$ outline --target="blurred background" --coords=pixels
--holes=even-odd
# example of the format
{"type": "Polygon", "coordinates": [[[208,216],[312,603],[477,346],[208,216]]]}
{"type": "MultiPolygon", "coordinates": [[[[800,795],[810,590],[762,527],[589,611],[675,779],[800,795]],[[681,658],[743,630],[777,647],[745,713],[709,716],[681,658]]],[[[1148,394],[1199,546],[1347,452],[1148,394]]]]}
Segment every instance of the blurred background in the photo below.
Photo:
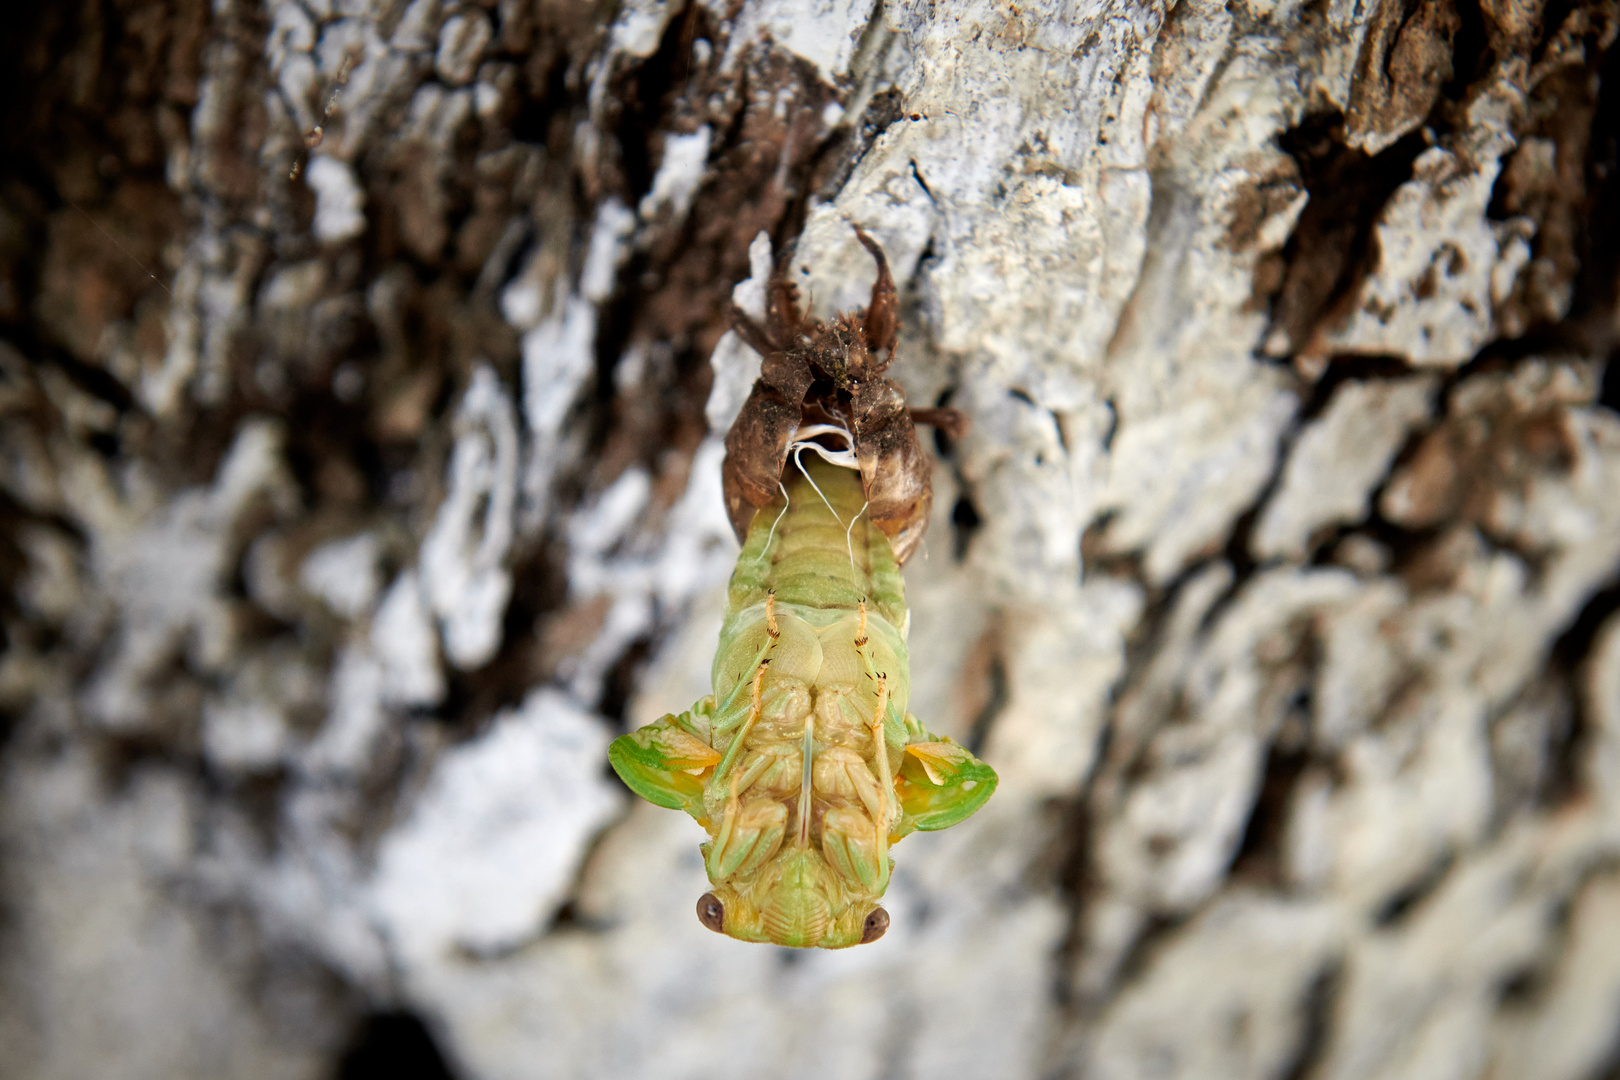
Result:
{"type": "Polygon", "coordinates": [[[1620,1076],[1620,412],[1620,56],[1614,0],[923,2],[900,0],[64,0],[11,14],[0,62],[0,993],[0,1077],[37,1078],[943,1077],[1598,1080],[1620,1076]],[[971,822],[899,845],[883,940],[836,954],[747,945],[709,933],[693,915],[705,884],[695,823],[632,798],[604,763],[609,740],[703,696],[736,547],[720,499],[721,440],[760,365],[729,329],[730,303],[752,304],[778,259],[821,315],[863,306],[874,275],[852,223],[883,244],[904,300],[894,375],[914,405],[959,407],[972,423],[959,440],[933,435],[936,504],[926,547],[907,565],[915,714],[983,754],[1003,781],[971,822]]]}

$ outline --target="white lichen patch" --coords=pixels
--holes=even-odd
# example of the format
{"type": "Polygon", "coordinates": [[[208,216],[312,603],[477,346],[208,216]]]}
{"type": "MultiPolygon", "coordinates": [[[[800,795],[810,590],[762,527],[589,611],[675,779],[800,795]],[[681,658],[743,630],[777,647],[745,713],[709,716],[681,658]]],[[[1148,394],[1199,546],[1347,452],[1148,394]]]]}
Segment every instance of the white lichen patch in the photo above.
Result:
{"type": "Polygon", "coordinates": [[[667,0],[630,0],[620,6],[616,19],[610,31],[610,53],[621,52],[629,56],[644,59],[654,54],[676,7],[667,0]]]}
{"type": "Polygon", "coordinates": [[[1134,584],[1104,578],[1087,581],[1074,595],[1071,604],[1057,612],[1008,612],[1006,620],[1009,698],[997,719],[987,752],[1003,772],[1008,791],[1057,796],[1073,794],[1092,771],[1107,716],[1110,694],[1124,668],[1124,636],[1141,616],[1142,592],[1134,584]]]}
{"type": "Polygon", "coordinates": [[[523,470],[520,527],[525,534],[537,531],[549,514],[552,481],[563,450],[564,423],[594,371],[597,314],[595,305],[583,297],[566,295],[560,288],[553,312],[524,336],[522,342],[522,408],[526,439],[526,457],[523,470]]]}
{"type": "Polygon", "coordinates": [[[1347,382],[1337,389],[1321,416],[1305,428],[1292,448],[1277,491],[1260,518],[1251,541],[1254,552],[1259,558],[1302,558],[1313,535],[1326,526],[1357,521],[1366,514],[1371,491],[1380,482],[1412,430],[1428,417],[1436,385],[1432,378],[1416,378],[1347,382]]]}
{"type": "Polygon", "coordinates": [[[93,530],[90,557],[93,577],[121,613],[118,631],[107,656],[84,691],[83,705],[90,716],[112,727],[138,726],[153,721],[147,682],[182,652],[201,670],[219,670],[233,653],[231,605],[223,592],[234,551],[233,529],[240,516],[258,499],[285,507],[292,493],[281,460],[281,430],[272,422],[260,420],[245,424],[218,469],[212,486],[181,493],[160,509],[142,508],[140,498],[122,498],[93,464],[84,461],[67,487],[70,503],[93,530]]]}
{"type": "MultiPolygon", "coordinates": [[[[615,198],[608,198],[598,207],[597,216],[592,229],[586,259],[580,275],[580,292],[589,301],[600,304],[611,296],[619,268],[627,254],[627,241],[635,226],[635,215],[615,198]]],[[[509,319],[516,325],[527,325],[521,319],[509,319]]],[[[684,197],[688,203],[692,192],[688,189],[684,197]]],[[[684,213],[687,203],[681,203],[680,212],[684,213]]]]}
{"type": "Polygon", "coordinates": [[[1620,886],[1611,875],[1604,875],[1585,885],[1570,908],[1567,938],[1558,967],[1552,972],[1547,990],[1531,1008],[1512,1010],[1494,1025],[1492,1055],[1506,1075],[1538,1076],[1547,1080],[1582,1080],[1597,1073],[1613,1053],[1612,1019],[1620,1009],[1620,936],[1613,931],[1620,922],[1620,886]]]}
{"type": "Polygon", "coordinates": [[[638,212],[644,221],[651,221],[662,208],[667,207],[677,220],[685,215],[704,176],[713,132],[707,124],[690,134],[668,134],[664,139],[662,160],[649,192],[640,202],[638,212]]]}
{"type": "Polygon", "coordinates": [[[1328,968],[1346,929],[1329,905],[1291,902],[1243,890],[1221,898],[1153,956],[1141,978],[1122,994],[1099,1022],[1090,1075],[1102,1080],[1130,1080],[1150,1074],[1172,1080],[1201,1080],[1208,1077],[1259,1078],[1279,1075],[1300,1052],[1311,986],[1328,968]],[[1210,994],[1210,972],[1222,972],[1222,992],[1210,994]]]}
{"type": "Polygon", "coordinates": [[[1402,185],[1381,212],[1376,228],[1378,264],[1357,292],[1351,312],[1344,324],[1325,333],[1312,348],[1333,352],[1401,356],[1418,365],[1455,366],[1469,359],[1493,335],[1493,306],[1504,298],[1518,270],[1529,258],[1523,222],[1495,223],[1485,216],[1500,165],[1496,160],[1469,170],[1452,152],[1433,146],[1416,160],[1413,179],[1402,185]]]}
{"type": "Polygon", "coordinates": [[[384,596],[372,621],[369,641],[384,679],[380,697],[392,703],[403,706],[435,705],[444,697],[445,687],[437,636],[419,572],[413,569],[400,573],[384,596]]]}
{"type": "Polygon", "coordinates": [[[202,796],[186,779],[167,767],[143,766],[127,779],[117,796],[101,799],[95,762],[80,748],[23,769],[11,763],[0,786],[5,798],[0,835],[12,880],[24,884],[7,892],[11,938],[0,965],[0,1038],[6,1043],[7,1071],[36,1078],[114,1075],[140,1080],[193,1076],[240,1076],[247,1061],[253,1074],[275,1080],[303,1080],[314,1075],[339,1042],[347,1018],[342,1005],[292,969],[276,969],[255,989],[268,998],[309,1004],[278,1015],[239,980],[235,940],[227,944],[220,927],[196,909],[174,902],[173,884],[198,848],[202,796]],[[299,1038],[287,1039],[282,1024],[297,1023],[299,1038]]]}
{"type": "Polygon", "coordinates": [[[475,370],[454,422],[456,440],[448,467],[447,494],[422,545],[420,561],[421,580],[428,605],[439,621],[446,656],[457,668],[474,669],[490,661],[501,642],[501,623],[512,588],[510,569],[504,564],[512,542],[517,495],[519,448],[515,407],[492,370],[484,365],[475,370]]]}
{"type": "Polygon", "coordinates": [[[1163,582],[1180,570],[1189,559],[1219,547],[1239,512],[1249,506],[1271,475],[1283,431],[1292,419],[1299,402],[1279,372],[1257,368],[1233,385],[1197,380],[1208,392],[1191,394],[1178,405],[1128,424],[1123,420],[1106,459],[1107,481],[1097,500],[1100,509],[1118,509],[1101,538],[1104,550],[1123,551],[1145,548],[1144,568],[1152,580],[1163,582]]]}
{"type": "Polygon", "coordinates": [[[340,243],[357,237],[365,231],[364,194],[351,168],[342,161],[327,155],[315,155],[306,168],[309,185],[316,195],[316,212],[312,228],[317,239],[330,244],[340,243]]]}
{"type": "MultiPolygon", "coordinates": [[[[713,379],[705,407],[705,418],[713,437],[722,439],[740,411],[760,373],[762,358],[732,330],[721,337],[710,356],[713,379]]],[[[752,241],[749,248],[751,276],[733,287],[732,298],[737,307],[758,321],[764,321],[766,288],[773,264],[770,237],[762,231],[752,241]]]]}
{"type": "Polygon", "coordinates": [[[1551,914],[1543,899],[1521,888],[1536,860],[1535,848],[1548,839],[1529,827],[1512,829],[1499,843],[1455,869],[1406,924],[1364,935],[1347,952],[1338,1018],[1319,1069],[1330,1080],[1349,1080],[1353,1077],[1406,1078],[1463,1078],[1477,1076],[1486,1067],[1488,1044],[1480,1037],[1495,1007],[1502,981],[1516,971],[1543,945],[1551,914]]]}
{"type": "Polygon", "coordinates": [[[610,734],[603,723],[553,691],[536,691],[519,709],[500,714],[480,737],[444,754],[408,818],[384,840],[369,893],[376,916],[395,953],[412,964],[440,962],[456,947],[482,952],[511,947],[539,932],[566,895],[588,839],[618,810],[622,797],[604,780],[601,766],[610,734]]]}
{"type": "Polygon", "coordinates": [[[1336,570],[1299,575],[1276,571],[1251,581],[1201,642],[1194,644],[1191,659],[1167,703],[1176,722],[1163,724],[1144,744],[1145,776],[1132,784],[1099,838],[1098,861],[1107,882],[1137,904],[1158,912],[1184,912],[1206,899],[1219,885],[1236,851],[1258,789],[1267,744],[1287,717],[1293,696],[1286,667],[1277,671],[1277,661],[1294,647],[1291,640],[1302,624],[1352,598],[1358,586],[1352,576],[1336,570]]]}
{"type": "MultiPolygon", "coordinates": [[[[731,47],[724,63],[729,67],[741,48],[755,44],[761,35],[768,35],[770,40],[814,65],[826,82],[835,83],[846,74],[873,7],[873,0],[814,0],[807,4],[784,0],[758,0],[744,6],[736,16],[731,47]]],[[[718,8],[724,18],[733,15],[729,9],[718,8]]]]}
{"type": "Polygon", "coordinates": [[[477,66],[494,33],[488,17],[482,12],[475,9],[456,13],[446,20],[440,31],[434,69],[444,81],[453,86],[461,86],[471,81],[477,70],[477,66]]]}
{"type": "Polygon", "coordinates": [[[307,591],[317,596],[338,615],[352,619],[363,615],[374,605],[381,590],[379,561],[381,553],[377,534],[368,532],[327,542],[313,549],[305,559],[299,570],[299,583],[307,591]]]}
{"type": "Polygon", "coordinates": [[[223,693],[210,696],[203,704],[201,737],[204,752],[212,766],[226,772],[264,772],[287,762],[295,745],[294,726],[300,715],[318,711],[325,688],[321,675],[296,653],[284,648],[254,656],[234,671],[223,693]]]}

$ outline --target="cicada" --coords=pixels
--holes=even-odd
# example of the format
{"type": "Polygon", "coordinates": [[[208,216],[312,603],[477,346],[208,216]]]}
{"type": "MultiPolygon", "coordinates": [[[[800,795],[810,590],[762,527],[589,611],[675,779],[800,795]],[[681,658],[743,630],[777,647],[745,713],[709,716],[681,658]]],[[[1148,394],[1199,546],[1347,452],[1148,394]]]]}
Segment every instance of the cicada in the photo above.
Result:
{"type": "Polygon", "coordinates": [[[771,278],[764,326],[734,310],[735,329],[763,358],[762,373],[727,437],[723,474],[728,513],[743,545],[729,585],[729,604],[712,670],[712,693],[681,714],[672,714],[613,741],[609,760],[628,787],[657,805],[687,811],[710,835],[701,849],[712,889],[698,900],[698,917],[706,927],[739,939],[798,947],[841,948],[874,941],[885,933],[890,917],[879,904],[891,877],[890,847],[913,831],[942,829],[968,818],[988,800],[998,782],[994,771],[950,738],[933,735],[909,712],[908,612],[900,566],[921,541],[932,496],[928,462],[919,449],[913,421],[950,422],[939,410],[908,412],[900,388],[885,377],[899,329],[895,287],[881,248],[858,228],[857,236],[878,263],[869,307],[826,323],[803,317],[781,267],[771,278]]]}

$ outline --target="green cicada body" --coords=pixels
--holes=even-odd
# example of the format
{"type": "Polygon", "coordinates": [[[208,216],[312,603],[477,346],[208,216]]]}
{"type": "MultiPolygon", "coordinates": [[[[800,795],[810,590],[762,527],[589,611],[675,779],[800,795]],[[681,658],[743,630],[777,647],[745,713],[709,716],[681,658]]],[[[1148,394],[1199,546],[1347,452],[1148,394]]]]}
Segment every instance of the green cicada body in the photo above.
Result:
{"type": "Polygon", "coordinates": [[[729,606],[712,671],[713,694],[692,707],[614,740],[609,761],[630,788],[658,805],[687,811],[710,833],[702,849],[713,889],[698,902],[699,918],[709,928],[744,940],[833,949],[873,941],[886,931],[889,915],[878,905],[891,877],[890,846],[913,831],[945,828],[975,813],[996,788],[995,772],[953,741],[932,735],[909,713],[908,615],[899,566],[920,544],[932,499],[930,463],[917,444],[914,420],[958,429],[962,418],[951,410],[908,410],[900,387],[885,377],[898,335],[898,294],[880,247],[858,227],[855,235],[873,256],[878,271],[868,308],[827,323],[802,317],[781,265],[769,284],[764,326],[734,310],[734,328],[762,357],[761,374],[727,435],[722,475],[727,512],[743,546],[729,588],[729,606]]]}
{"type": "Polygon", "coordinates": [[[783,493],[754,517],[734,573],[712,676],[714,693],[680,715],[669,715],[613,742],[609,760],[630,788],[656,804],[689,812],[710,834],[702,849],[713,890],[699,902],[704,924],[742,940],[837,949],[877,939],[889,925],[878,903],[890,880],[890,846],[913,831],[945,828],[971,815],[989,798],[996,784],[995,772],[953,741],[930,734],[906,709],[910,689],[904,585],[889,539],[867,516],[859,473],[818,460],[783,485],[783,493]]]}

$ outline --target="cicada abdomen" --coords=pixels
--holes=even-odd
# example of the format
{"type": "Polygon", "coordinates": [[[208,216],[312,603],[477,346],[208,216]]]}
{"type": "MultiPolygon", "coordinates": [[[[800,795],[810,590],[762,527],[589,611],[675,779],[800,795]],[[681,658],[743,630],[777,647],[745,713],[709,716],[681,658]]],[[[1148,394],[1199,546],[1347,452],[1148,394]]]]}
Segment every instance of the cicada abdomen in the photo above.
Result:
{"type": "MultiPolygon", "coordinates": [[[[810,347],[775,349],[750,402],[759,429],[759,400],[779,410],[780,388],[767,382],[772,366],[797,361],[807,369],[798,406],[806,423],[758,443],[755,459],[742,461],[749,440],[728,437],[727,492],[735,522],[740,517],[735,476],[758,476],[779,460],[775,499],[746,498],[751,505],[712,673],[713,695],[614,741],[609,760],[631,789],[658,805],[688,811],[710,834],[702,849],[712,890],[699,900],[698,915],[706,926],[740,939],[803,947],[841,948],[878,939],[889,925],[879,901],[890,879],[890,847],[912,831],[945,828],[975,813],[996,788],[995,772],[952,740],[932,735],[907,710],[910,686],[905,591],[892,536],[909,552],[919,540],[930,493],[904,403],[875,415],[858,404],[899,394],[881,373],[894,337],[880,310],[887,274],[880,251],[861,233],[881,268],[865,327],[879,324],[878,341],[861,343],[858,316],[803,334],[789,289],[778,291],[770,329],[752,333],[769,349],[789,330],[810,347]],[[904,461],[883,459],[885,445],[907,454],[904,461]],[[851,339],[867,351],[851,361],[851,339]]],[[[737,425],[751,422],[747,406],[737,425]]]]}

